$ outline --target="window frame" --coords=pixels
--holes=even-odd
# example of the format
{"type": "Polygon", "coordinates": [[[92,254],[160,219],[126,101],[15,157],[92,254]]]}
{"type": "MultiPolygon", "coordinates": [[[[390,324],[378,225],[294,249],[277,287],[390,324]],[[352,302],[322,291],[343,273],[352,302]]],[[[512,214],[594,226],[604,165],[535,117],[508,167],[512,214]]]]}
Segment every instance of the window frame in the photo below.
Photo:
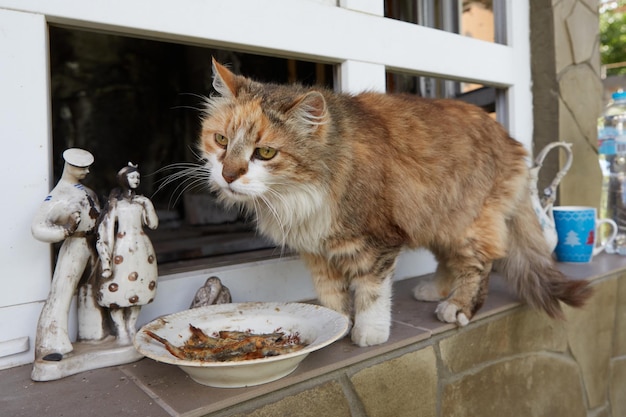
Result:
{"type": "MultiPolygon", "coordinates": [[[[50,245],[35,240],[30,234],[30,224],[35,211],[52,186],[52,168],[47,27],[51,24],[159,40],[331,63],[336,65],[338,91],[357,92],[367,89],[385,91],[385,70],[477,83],[501,89],[496,106],[499,119],[516,139],[531,150],[533,121],[530,64],[529,0],[497,0],[498,28],[504,21],[506,44],[486,42],[443,31],[394,20],[383,17],[383,0],[339,0],[336,6],[334,0],[273,0],[269,2],[254,0],[96,0],[80,2],[65,0],[0,0],[0,115],[0,136],[7,151],[0,155],[0,180],[10,199],[0,219],[0,230],[5,240],[0,257],[0,283],[11,290],[0,292],[0,345],[27,337],[31,340],[30,347],[0,357],[0,369],[32,362],[32,346],[39,313],[47,294],[52,274],[50,245]]],[[[306,267],[295,255],[279,258],[161,276],[156,301],[142,309],[139,325],[157,316],[187,308],[195,291],[210,274],[220,276],[230,287],[235,301],[293,301],[315,297],[306,267]]],[[[427,251],[412,251],[402,254],[396,273],[398,279],[432,272],[437,264],[427,251]]]]}

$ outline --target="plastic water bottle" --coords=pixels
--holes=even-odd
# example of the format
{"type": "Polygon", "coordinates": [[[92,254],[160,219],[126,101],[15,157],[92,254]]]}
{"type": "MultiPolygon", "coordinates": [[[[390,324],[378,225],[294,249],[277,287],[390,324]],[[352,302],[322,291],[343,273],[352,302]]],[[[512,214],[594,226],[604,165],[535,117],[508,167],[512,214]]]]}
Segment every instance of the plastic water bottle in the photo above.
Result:
{"type": "MultiPolygon", "coordinates": [[[[607,106],[603,114],[598,120],[598,134],[599,162],[603,177],[602,184],[602,194],[599,216],[605,218],[611,218],[618,224],[618,234],[614,241],[613,247],[607,247],[606,252],[611,253],[618,253],[626,256],[626,129],[626,92],[620,91],[612,94],[612,100],[607,106]]],[[[600,235],[604,239],[608,235],[607,231],[602,230],[600,235]]]]}

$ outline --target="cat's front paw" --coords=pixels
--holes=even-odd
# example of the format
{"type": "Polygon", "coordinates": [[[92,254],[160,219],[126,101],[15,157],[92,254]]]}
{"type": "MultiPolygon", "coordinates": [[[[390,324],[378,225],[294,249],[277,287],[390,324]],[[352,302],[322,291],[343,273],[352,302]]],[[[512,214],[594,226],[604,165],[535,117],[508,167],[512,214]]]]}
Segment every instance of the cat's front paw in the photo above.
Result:
{"type": "Polygon", "coordinates": [[[357,322],[352,329],[351,336],[352,342],[361,347],[371,346],[384,343],[388,340],[390,333],[389,325],[385,326],[359,325],[357,322]]]}
{"type": "Polygon", "coordinates": [[[443,322],[450,323],[455,323],[462,327],[467,325],[469,322],[468,316],[464,313],[460,307],[453,303],[448,301],[444,301],[439,303],[435,311],[438,319],[443,322]]]}

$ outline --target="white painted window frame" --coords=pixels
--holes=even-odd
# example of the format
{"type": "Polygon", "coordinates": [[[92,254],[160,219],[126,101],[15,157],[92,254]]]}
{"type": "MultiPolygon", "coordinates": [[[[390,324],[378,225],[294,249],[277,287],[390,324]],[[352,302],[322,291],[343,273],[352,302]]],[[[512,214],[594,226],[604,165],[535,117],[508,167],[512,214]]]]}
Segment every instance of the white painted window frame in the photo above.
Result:
{"type": "MultiPolygon", "coordinates": [[[[35,211],[52,186],[50,99],[47,26],[53,24],[148,38],[337,64],[340,90],[350,92],[372,89],[382,91],[385,87],[385,69],[479,83],[505,89],[497,114],[507,114],[502,120],[515,138],[530,149],[532,133],[532,108],[529,42],[529,0],[504,0],[507,45],[486,42],[382,17],[384,0],[340,0],[336,7],[333,0],[90,0],[0,0],[0,141],[0,182],[5,193],[0,229],[4,241],[0,253],[0,369],[32,362],[35,326],[43,303],[46,298],[52,274],[50,245],[35,240],[30,233],[30,224],[35,211]]],[[[296,256],[161,277],[155,302],[143,308],[139,323],[144,323],[159,315],[187,308],[195,291],[209,275],[218,275],[230,287],[236,301],[257,300],[303,300],[314,296],[308,273],[296,256]]],[[[398,279],[434,271],[433,257],[424,251],[404,253],[396,274],[398,279]]]]}

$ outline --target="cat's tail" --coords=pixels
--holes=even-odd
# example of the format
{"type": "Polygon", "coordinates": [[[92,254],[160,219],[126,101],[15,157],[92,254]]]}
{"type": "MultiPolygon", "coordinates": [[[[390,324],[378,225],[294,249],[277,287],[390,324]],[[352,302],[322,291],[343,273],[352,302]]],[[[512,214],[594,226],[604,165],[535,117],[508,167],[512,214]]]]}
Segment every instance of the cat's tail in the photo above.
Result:
{"type": "Polygon", "coordinates": [[[507,279],[515,288],[519,297],[533,307],[542,309],[550,316],[554,318],[563,318],[560,301],[574,307],[581,307],[591,295],[593,291],[588,281],[582,280],[570,280],[558,270],[555,262],[551,256],[550,250],[529,198],[521,201],[517,211],[512,218],[508,220],[509,236],[509,245],[506,257],[497,261],[494,265],[495,269],[507,279]]]}

